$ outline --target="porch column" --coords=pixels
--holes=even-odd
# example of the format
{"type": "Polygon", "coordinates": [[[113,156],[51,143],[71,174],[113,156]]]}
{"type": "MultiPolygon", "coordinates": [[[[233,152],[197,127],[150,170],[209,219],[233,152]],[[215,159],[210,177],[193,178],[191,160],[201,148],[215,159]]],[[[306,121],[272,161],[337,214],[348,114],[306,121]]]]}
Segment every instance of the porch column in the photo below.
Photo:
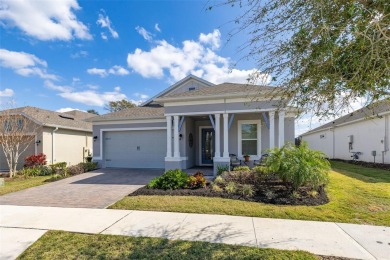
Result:
{"type": "Polygon", "coordinates": [[[229,113],[225,113],[224,115],[223,113],[223,119],[224,133],[223,148],[224,146],[223,153],[223,157],[225,158],[229,158],[228,143],[228,123],[229,125],[228,118],[229,113]]]}
{"type": "Polygon", "coordinates": [[[166,157],[171,158],[172,156],[172,116],[168,116],[166,117],[167,123],[167,152],[166,157]]]}
{"type": "Polygon", "coordinates": [[[214,157],[219,158],[220,156],[220,123],[220,114],[215,114],[215,153],[214,157]]]}
{"type": "Polygon", "coordinates": [[[284,127],[285,111],[283,110],[281,110],[278,112],[279,116],[279,129],[278,133],[279,140],[278,144],[280,149],[284,144],[285,142],[284,139],[284,127]]]}
{"type": "Polygon", "coordinates": [[[174,118],[174,151],[174,158],[180,158],[179,143],[179,116],[175,115],[174,118]]]}
{"type": "Polygon", "coordinates": [[[275,111],[269,111],[269,117],[270,125],[269,129],[270,143],[270,149],[273,149],[275,146],[275,115],[275,111]]]}

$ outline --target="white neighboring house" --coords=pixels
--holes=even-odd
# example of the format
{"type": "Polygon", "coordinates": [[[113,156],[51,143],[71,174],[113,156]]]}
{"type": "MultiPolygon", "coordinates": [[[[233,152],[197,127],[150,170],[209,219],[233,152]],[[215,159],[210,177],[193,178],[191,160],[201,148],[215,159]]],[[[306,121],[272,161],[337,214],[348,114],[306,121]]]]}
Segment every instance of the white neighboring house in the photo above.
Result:
{"type": "Polygon", "coordinates": [[[386,99],[353,112],[301,135],[302,140],[308,142],[310,148],[324,152],[331,159],[338,159],[351,160],[353,153],[359,152],[358,159],[360,161],[383,163],[390,164],[390,153],[389,149],[390,135],[390,100],[386,99]]]}

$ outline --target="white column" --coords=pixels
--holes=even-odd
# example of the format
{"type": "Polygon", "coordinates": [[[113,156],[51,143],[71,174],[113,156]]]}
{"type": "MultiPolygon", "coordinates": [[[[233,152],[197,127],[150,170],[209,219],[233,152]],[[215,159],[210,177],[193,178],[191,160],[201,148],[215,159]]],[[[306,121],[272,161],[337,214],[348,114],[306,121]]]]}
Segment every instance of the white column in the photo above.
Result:
{"type": "Polygon", "coordinates": [[[275,111],[269,111],[269,120],[270,126],[269,130],[270,142],[270,149],[273,149],[275,146],[275,115],[275,111]]]}
{"type": "Polygon", "coordinates": [[[167,153],[166,157],[171,158],[172,156],[172,116],[168,116],[166,117],[167,123],[167,153]]]}
{"type": "Polygon", "coordinates": [[[220,137],[221,139],[220,130],[220,114],[215,114],[215,153],[214,157],[219,158],[220,156],[220,137]]]}
{"type": "Polygon", "coordinates": [[[279,138],[279,142],[278,143],[280,149],[284,144],[285,143],[284,138],[284,133],[285,131],[284,127],[285,111],[283,110],[281,110],[278,112],[279,116],[279,128],[278,126],[279,133],[278,133],[279,138]]]}
{"type": "Polygon", "coordinates": [[[261,119],[260,121],[257,125],[257,141],[258,139],[257,144],[257,155],[260,160],[261,157],[262,144],[261,131],[262,126],[261,121],[261,119]]]}
{"type": "Polygon", "coordinates": [[[223,122],[224,130],[223,135],[224,133],[223,148],[224,146],[223,153],[223,157],[225,158],[229,158],[228,143],[228,114],[226,113],[224,114],[223,115],[223,122]]]}
{"type": "Polygon", "coordinates": [[[179,116],[174,116],[174,149],[174,157],[176,158],[180,158],[179,143],[179,128],[178,130],[179,124],[179,116]]]}

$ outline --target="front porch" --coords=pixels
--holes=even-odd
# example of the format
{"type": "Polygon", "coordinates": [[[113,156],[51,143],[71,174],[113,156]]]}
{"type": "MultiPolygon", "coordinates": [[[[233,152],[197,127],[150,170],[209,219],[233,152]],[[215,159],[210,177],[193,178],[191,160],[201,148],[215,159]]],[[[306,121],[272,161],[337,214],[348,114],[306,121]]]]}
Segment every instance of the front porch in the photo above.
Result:
{"type": "Polygon", "coordinates": [[[247,165],[253,167],[253,160],[260,160],[263,154],[277,145],[279,147],[283,146],[286,139],[293,142],[294,136],[294,118],[284,110],[269,110],[265,111],[244,111],[233,113],[194,113],[166,115],[167,125],[167,155],[165,159],[165,169],[183,169],[190,170],[205,166],[212,167],[212,172],[215,177],[218,166],[226,167],[230,167],[230,157],[233,153],[240,160],[242,165],[247,165]],[[250,155],[250,162],[244,163],[244,155],[250,155]]]}

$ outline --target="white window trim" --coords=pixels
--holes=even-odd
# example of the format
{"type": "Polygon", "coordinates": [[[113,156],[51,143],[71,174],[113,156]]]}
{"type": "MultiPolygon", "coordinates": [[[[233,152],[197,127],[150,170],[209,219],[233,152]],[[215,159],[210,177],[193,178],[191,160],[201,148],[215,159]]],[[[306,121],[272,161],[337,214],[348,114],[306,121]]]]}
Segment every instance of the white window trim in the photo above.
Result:
{"type": "Polygon", "coordinates": [[[238,156],[239,158],[243,158],[242,149],[242,137],[241,128],[243,124],[257,124],[257,155],[249,155],[251,156],[251,160],[259,160],[261,157],[261,121],[260,119],[258,120],[238,120],[238,126],[237,130],[238,136],[238,156]]]}

